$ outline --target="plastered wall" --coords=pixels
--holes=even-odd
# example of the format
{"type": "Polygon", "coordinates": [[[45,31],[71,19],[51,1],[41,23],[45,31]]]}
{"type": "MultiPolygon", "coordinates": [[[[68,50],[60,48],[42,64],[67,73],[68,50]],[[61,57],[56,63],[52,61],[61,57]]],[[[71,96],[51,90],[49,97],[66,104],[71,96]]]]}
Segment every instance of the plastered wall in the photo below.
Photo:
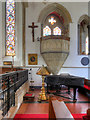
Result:
{"type": "MultiPolygon", "coordinates": [[[[88,78],[88,66],[83,66],[81,63],[81,58],[85,57],[89,57],[88,56],[82,55],[78,55],[78,32],[77,27],[79,18],[84,14],[87,14],[88,16],[88,3],[83,2],[79,3],[68,3],[64,2],[66,3],[59,3],[62,5],[68,10],[70,14],[72,19],[72,23],[70,23],[70,52],[68,57],[64,64],[62,69],[60,70],[58,74],[63,73],[63,72],[70,73],[70,74],[84,77],[88,78]]],[[[28,65],[28,54],[32,54],[33,53],[38,54],[38,65],[35,67],[41,66],[42,64],[46,65],[41,55],[40,54],[40,43],[41,42],[37,41],[37,38],[41,36],[41,26],[39,22],[38,24],[38,20],[40,13],[43,9],[45,7],[49,4],[52,4],[50,3],[46,4],[38,3],[29,3],[29,7],[26,10],[26,66],[31,67],[33,66],[28,65]],[[32,42],[32,29],[28,28],[29,27],[27,26],[32,24],[33,21],[36,24],[34,25],[38,25],[38,28],[36,28],[34,33],[35,35],[35,42],[32,42]]],[[[35,85],[39,85],[37,83],[38,79],[37,78],[37,74],[35,78],[35,76],[33,76],[36,82],[35,81],[35,85]]],[[[35,68],[34,67],[33,72],[36,72],[37,68],[35,68]]]]}
{"type": "MultiPolygon", "coordinates": [[[[36,72],[42,65],[42,64],[46,66],[45,62],[42,57],[40,53],[40,41],[37,40],[38,36],[40,39],[41,35],[41,23],[38,22],[38,19],[41,11],[49,4],[52,4],[50,3],[45,4],[41,3],[29,3],[27,9],[26,7],[26,12],[25,21],[26,19],[25,28],[25,63],[26,67],[24,68],[28,69],[32,68],[32,78],[35,82],[34,83],[35,86],[41,86],[41,76],[37,75],[36,76],[36,72]],[[28,65],[28,54],[32,54],[34,53],[38,55],[38,65],[34,65],[32,66],[28,65]],[[39,28],[35,28],[34,34],[35,36],[34,38],[35,42],[32,42],[32,29],[28,28],[29,25],[32,25],[32,22],[36,23],[34,24],[39,26],[37,27],[39,28]]],[[[88,56],[82,55],[78,55],[78,35],[77,26],[79,18],[84,14],[87,14],[88,16],[88,3],[83,2],[79,3],[68,3],[64,2],[66,3],[59,3],[62,5],[68,10],[70,14],[72,19],[72,23],[70,23],[70,52],[68,57],[63,66],[59,72],[58,74],[63,73],[61,72],[66,72],[74,75],[81,76],[87,78],[88,78],[89,73],[88,72],[88,66],[83,66],[81,63],[81,58],[85,57],[89,57],[88,56]]],[[[16,10],[17,8],[16,14],[17,12],[16,23],[16,55],[14,65],[17,66],[22,66],[22,29],[22,15],[23,17],[22,8],[22,4],[20,3],[19,2],[17,6],[16,10]]],[[[5,17],[5,8],[4,4],[3,7],[0,1],[0,25],[2,25],[2,29],[0,26],[0,62],[0,66],[2,66],[2,61],[6,60],[10,60],[13,58],[9,57],[6,57],[5,54],[5,17]]]]}

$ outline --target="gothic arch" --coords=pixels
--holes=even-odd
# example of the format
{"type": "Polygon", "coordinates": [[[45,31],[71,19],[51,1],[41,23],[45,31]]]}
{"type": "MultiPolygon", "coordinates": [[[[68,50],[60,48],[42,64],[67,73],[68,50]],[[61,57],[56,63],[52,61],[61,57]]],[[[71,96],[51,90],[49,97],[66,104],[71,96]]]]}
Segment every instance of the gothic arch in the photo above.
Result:
{"type": "Polygon", "coordinates": [[[79,18],[78,24],[80,25],[80,24],[84,19],[87,23],[88,25],[88,19],[89,19],[88,15],[85,14],[83,15],[79,18]]]}
{"type": "Polygon", "coordinates": [[[53,3],[49,5],[44,8],[41,12],[39,16],[38,21],[39,22],[43,24],[45,20],[45,19],[47,16],[48,15],[53,12],[55,11],[56,12],[60,15],[63,16],[63,17],[65,21],[65,23],[63,24],[67,25],[68,23],[72,23],[71,15],[70,14],[67,9],[63,6],[57,3],[53,3]]]}
{"type": "Polygon", "coordinates": [[[89,20],[89,16],[85,14],[81,16],[78,21],[78,54],[80,55],[84,54],[82,55],[88,55],[88,48],[89,50],[88,45],[88,30],[89,20]]]}

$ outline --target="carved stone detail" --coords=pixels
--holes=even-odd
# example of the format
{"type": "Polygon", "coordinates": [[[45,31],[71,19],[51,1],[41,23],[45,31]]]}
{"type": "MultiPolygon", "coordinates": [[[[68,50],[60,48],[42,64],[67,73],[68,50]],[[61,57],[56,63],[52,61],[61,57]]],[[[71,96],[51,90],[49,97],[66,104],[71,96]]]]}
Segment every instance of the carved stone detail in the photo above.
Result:
{"type": "MultiPolygon", "coordinates": [[[[57,38],[59,39],[55,39],[53,38],[54,39],[50,38],[52,39],[48,38],[50,39],[44,40],[42,37],[41,46],[41,54],[45,61],[48,67],[48,69],[51,73],[56,74],[57,74],[67,58],[69,54],[69,51],[70,41],[63,39],[59,38],[61,39],[57,38]]],[[[66,38],[71,39],[69,37],[66,38]]]]}

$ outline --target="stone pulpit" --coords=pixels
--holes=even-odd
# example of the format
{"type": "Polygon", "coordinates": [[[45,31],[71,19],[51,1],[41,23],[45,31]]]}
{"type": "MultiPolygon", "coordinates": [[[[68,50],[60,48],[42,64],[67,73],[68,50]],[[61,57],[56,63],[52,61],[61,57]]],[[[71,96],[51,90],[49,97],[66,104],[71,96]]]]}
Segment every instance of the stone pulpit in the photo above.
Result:
{"type": "Polygon", "coordinates": [[[49,72],[51,72],[53,74],[58,74],[59,71],[66,60],[69,54],[70,40],[70,38],[63,35],[58,36],[51,35],[49,36],[42,37],[40,44],[41,49],[40,47],[42,57],[43,57],[47,65],[49,72]]]}

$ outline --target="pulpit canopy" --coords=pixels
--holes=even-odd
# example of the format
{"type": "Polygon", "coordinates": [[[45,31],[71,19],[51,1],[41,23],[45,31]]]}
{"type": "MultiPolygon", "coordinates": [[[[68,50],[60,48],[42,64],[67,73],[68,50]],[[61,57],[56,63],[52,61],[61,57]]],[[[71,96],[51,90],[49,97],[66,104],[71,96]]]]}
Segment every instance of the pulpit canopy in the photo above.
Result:
{"type": "Polygon", "coordinates": [[[35,73],[38,75],[43,75],[41,76],[49,75],[50,74],[47,69],[46,66],[45,68],[43,64],[42,67],[38,69],[39,70],[35,73]]]}

